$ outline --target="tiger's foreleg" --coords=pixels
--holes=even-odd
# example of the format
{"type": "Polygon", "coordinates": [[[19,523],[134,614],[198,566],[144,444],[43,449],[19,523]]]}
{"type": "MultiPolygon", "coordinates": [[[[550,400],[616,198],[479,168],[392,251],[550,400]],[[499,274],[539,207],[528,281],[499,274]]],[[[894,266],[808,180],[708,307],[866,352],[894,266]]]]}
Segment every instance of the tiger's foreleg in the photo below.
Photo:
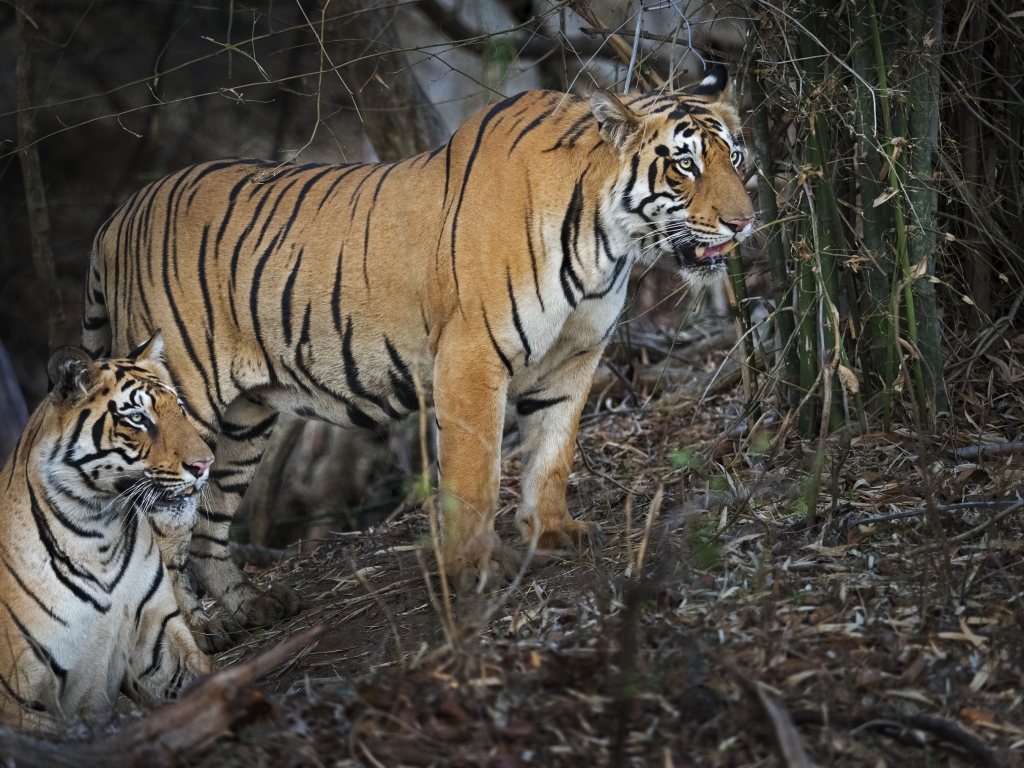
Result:
{"type": "Polygon", "coordinates": [[[538,386],[520,398],[516,405],[526,455],[521,484],[521,500],[516,516],[517,527],[524,542],[528,545],[536,539],[537,549],[556,549],[579,544],[582,538],[592,532],[592,526],[575,520],[570,516],[566,500],[566,489],[573,462],[578,424],[602,352],[600,348],[569,359],[557,369],[546,375],[538,386]]]}
{"type": "Polygon", "coordinates": [[[225,410],[223,430],[217,442],[208,493],[202,502],[200,515],[192,534],[188,559],[190,569],[204,590],[213,596],[231,620],[244,627],[261,626],[296,614],[301,609],[301,601],[296,592],[282,585],[275,585],[265,592],[261,592],[252,584],[232,558],[229,549],[229,528],[233,515],[255,472],[277,418],[276,412],[242,395],[225,410]]]}
{"type": "Polygon", "coordinates": [[[435,360],[434,398],[439,436],[440,495],[442,511],[442,544],[446,570],[459,578],[463,589],[478,577],[484,585],[497,577],[495,555],[501,556],[500,543],[493,526],[499,490],[500,466],[500,447],[508,382],[507,372],[485,336],[481,339],[466,332],[464,324],[453,322],[441,335],[435,360]]]}
{"type": "Polygon", "coordinates": [[[200,603],[193,586],[191,575],[188,570],[190,545],[193,532],[191,527],[174,528],[151,523],[158,546],[169,576],[174,596],[186,623],[192,630],[197,645],[206,653],[213,653],[231,648],[242,636],[242,628],[238,623],[229,619],[211,619],[200,603]]]}
{"type": "Polygon", "coordinates": [[[199,648],[192,633],[175,601],[174,589],[166,580],[161,580],[155,593],[139,611],[135,618],[135,644],[130,656],[130,669],[121,688],[133,700],[145,702],[148,697],[163,700],[176,698],[180,690],[191,681],[214,670],[211,661],[199,648]]]}

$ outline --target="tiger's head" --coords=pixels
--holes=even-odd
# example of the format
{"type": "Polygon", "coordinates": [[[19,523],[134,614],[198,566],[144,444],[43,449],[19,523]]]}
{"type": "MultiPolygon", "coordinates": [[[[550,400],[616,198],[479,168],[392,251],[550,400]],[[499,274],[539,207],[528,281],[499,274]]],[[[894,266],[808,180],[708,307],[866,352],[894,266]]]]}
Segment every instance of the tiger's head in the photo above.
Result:
{"type": "Polygon", "coordinates": [[[754,230],[754,211],[740,175],[744,162],[739,117],[730,103],[727,70],[721,65],[715,66],[690,95],[660,92],[621,98],[599,90],[591,96],[591,107],[604,139],[617,149],[623,162],[614,184],[608,207],[639,253],[637,258],[649,262],[661,255],[673,255],[685,280],[696,283],[707,282],[725,273],[724,256],[754,230]]]}
{"type": "Polygon", "coordinates": [[[198,491],[207,483],[213,453],[187,419],[163,361],[163,341],[159,331],[125,358],[93,361],[86,352],[72,346],[58,349],[47,364],[52,388],[49,398],[61,433],[44,473],[58,491],[114,516],[133,507],[152,517],[158,525],[191,526],[197,517],[198,491]]]}

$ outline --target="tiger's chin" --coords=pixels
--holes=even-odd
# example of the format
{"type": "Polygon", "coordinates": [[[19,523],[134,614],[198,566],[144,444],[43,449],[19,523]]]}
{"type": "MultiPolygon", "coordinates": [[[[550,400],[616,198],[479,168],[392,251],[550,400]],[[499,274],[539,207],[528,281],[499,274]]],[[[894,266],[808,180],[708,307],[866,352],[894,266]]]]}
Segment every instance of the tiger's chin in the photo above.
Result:
{"type": "Polygon", "coordinates": [[[180,490],[165,491],[153,504],[148,514],[158,526],[185,527],[192,527],[198,519],[198,493],[193,486],[180,490]]]}
{"type": "Polygon", "coordinates": [[[734,239],[711,247],[690,242],[677,242],[673,244],[673,254],[679,266],[679,273],[684,282],[694,287],[708,286],[724,278],[727,271],[724,257],[740,244],[734,239]]]}

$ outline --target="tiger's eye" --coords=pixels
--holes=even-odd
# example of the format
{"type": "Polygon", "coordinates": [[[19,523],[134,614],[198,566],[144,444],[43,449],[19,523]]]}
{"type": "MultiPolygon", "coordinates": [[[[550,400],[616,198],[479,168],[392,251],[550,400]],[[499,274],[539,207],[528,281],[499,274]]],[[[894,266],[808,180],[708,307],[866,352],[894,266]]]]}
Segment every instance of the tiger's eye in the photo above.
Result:
{"type": "Polygon", "coordinates": [[[741,153],[739,150],[733,150],[731,157],[732,162],[735,166],[739,166],[743,159],[742,151],[741,153]]]}
{"type": "Polygon", "coordinates": [[[681,157],[677,162],[680,169],[684,170],[688,170],[692,168],[693,164],[692,158],[688,157],[681,157]]]}
{"type": "Polygon", "coordinates": [[[145,419],[142,413],[137,412],[134,412],[127,414],[126,419],[132,424],[136,426],[140,426],[144,423],[145,419]]]}

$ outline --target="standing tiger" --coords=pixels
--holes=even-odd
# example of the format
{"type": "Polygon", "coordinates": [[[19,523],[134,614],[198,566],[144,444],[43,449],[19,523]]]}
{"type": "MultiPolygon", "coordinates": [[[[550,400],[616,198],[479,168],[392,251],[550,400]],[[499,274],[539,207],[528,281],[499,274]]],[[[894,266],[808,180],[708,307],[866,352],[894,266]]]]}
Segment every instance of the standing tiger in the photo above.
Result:
{"type": "MultiPolygon", "coordinates": [[[[120,352],[163,326],[172,376],[185,397],[187,412],[217,454],[210,501],[202,507],[188,553],[164,549],[165,557],[177,567],[187,558],[200,584],[241,624],[257,624],[298,610],[297,597],[279,585],[261,596],[228,557],[228,525],[281,412],[343,425],[372,426],[417,409],[417,376],[437,411],[446,568],[454,573],[486,579],[499,544],[493,525],[499,486],[501,434],[506,401],[515,402],[526,450],[517,526],[523,538],[549,549],[577,539],[586,527],[569,515],[565,496],[579,417],[597,365],[623,307],[631,264],[671,254],[689,280],[709,279],[723,270],[723,252],[752,232],[754,214],[739,172],[743,160],[737,114],[729,103],[726,70],[719,65],[688,95],[660,92],[620,97],[598,92],[589,99],[547,91],[525,92],[494,105],[462,126],[444,147],[394,163],[285,166],[235,159],[193,165],[148,186],[126,201],[97,234],[86,293],[84,345],[94,353],[120,352]]],[[[206,619],[180,578],[177,594],[198,627],[206,619]]]]}
{"type": "Polygon", "coordinates": [[[66,347],[56,351],[48,366],[53,389],[33,414],[0,477],[0,719],[7,723],[39,728],[104,713],[121,690],[137,700],[172,697],[184,683],[211,670],[209,659],[199,650],[179,610],[153,532],[193,525],[197,515],[197,493],[204,485],[213,456],[183,412],[162,362],[159,334],[123,359],[92,362],[83,351],[66,347]]]}

